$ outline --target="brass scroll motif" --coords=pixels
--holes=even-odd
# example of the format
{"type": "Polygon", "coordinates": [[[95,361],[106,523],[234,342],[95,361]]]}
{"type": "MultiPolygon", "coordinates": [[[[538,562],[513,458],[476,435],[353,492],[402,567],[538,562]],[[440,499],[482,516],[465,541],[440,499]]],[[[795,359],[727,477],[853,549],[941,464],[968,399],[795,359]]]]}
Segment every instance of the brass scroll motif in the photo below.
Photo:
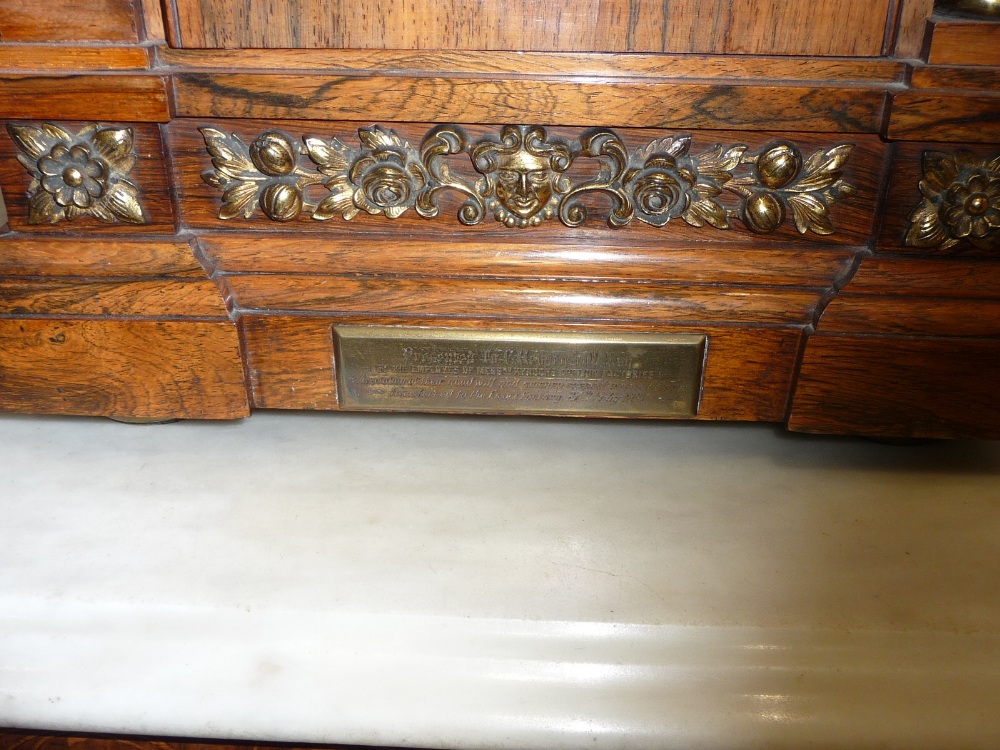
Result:
{"type": "Polygon", "coordinates": [[[426,219],[439,215],[438,197],[442,191],[456,191],[465,199],[457,214],[462,225],[477,225],[489,214],[509,228],[527,228],[557,217],[567,227],[581,226],[588,214],[579,197],[597,193],[612,201],[608,224],[619,228],[637,220],[660,228],[675,218],[695,227],[731,228],[734,218],[756,233],[774,233],[790,215],[798,233],[834,234],[828,210],[835,201],[856,191],[841,176],[853,145],[839,145],[804,158],[796,145],[781,141],[753,154],[746,145],[716,145],[700,153],[691,153],[692,137],[684,134],[654,140],[630,153],[621,137],[607,128],[588,131],[575,141],[551,135],[543,127],[506,125],[499,134],[472,141],[458,125],[435,126],[423,139],[419,151],[393,131],[377,126],[359,129],[361,148],[347,145],[341,139],[306,136],[301,144],[279,131],[266,131],[247,144],[237,136],[209,127],[200,128],[214,167],[201,175],[207,183],[223,191],[220,219],[251,218],[259,207],[270,220],[290,221],[304,214],[321,221],[339,217],[350,221],[362,211],[395,219],[411,209],[426,219]],[[588,179],[569,175],[570,168],[585,159],[597,162],[597,174],[588,179]],[[466,153],[478,177],[453,171],[454,157],[466,153]],[[311,201],[308,194],[313,186],[325,186],[328,194],[311,201]]]}
{"type": "Polygon", "coordinates": [[[108,223],[146,224],[147,220],[139,200],[140,188],[128,177],[137,160],[132,127],[104,127],[91,123],[75,134],[53,124],[45,123],[40,126],[8,124],[6,129],[20,151],[17,158],[32,177],[29,187],[28,224],[51,224],[86,216],[108,223]]]}
{"type": "Polygon", "coordinates": [[[922,166],[924,178],[918,183],[923,200],[910,216],[911,223],[904,240],[906,246],[946,251],[964,241],[981,250],[1000,250],[1000,153],[984,159],[964,150],[952,153],[930,151],[924,152],[922,166]]]}

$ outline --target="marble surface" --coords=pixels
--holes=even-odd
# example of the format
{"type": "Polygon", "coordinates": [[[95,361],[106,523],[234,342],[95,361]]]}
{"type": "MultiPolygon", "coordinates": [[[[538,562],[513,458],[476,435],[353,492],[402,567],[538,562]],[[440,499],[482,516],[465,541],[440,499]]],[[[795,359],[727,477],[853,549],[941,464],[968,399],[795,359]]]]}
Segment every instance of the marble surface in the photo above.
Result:
{"type": "Polygon", "coordinates": [[[243,422],[132,426],[101,420],[0,416],[0,725],[33,728],[452,748],[807,748],[811,747],[996,748],[1000,738],[1000,443],[954,442],[902,447],[838,438],[792,436],[772,426],[260,412],[243,422]]]}

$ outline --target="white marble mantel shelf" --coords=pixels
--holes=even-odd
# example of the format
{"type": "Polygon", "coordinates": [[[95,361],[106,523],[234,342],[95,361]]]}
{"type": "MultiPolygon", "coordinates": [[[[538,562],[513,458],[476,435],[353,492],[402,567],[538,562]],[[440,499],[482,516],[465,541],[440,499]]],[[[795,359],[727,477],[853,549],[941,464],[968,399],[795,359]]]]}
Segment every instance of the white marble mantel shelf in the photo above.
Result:
{"type": "Polygon", "coordinates": [[[955,442],[905,448],[844,439],[791,437],[769,426],[276,413],[261,412],[245,422],[128,426],[101,420],[0,416],[0,727],[452,748],[997,748],[1000,740],[1000,443],[955,442]]]}

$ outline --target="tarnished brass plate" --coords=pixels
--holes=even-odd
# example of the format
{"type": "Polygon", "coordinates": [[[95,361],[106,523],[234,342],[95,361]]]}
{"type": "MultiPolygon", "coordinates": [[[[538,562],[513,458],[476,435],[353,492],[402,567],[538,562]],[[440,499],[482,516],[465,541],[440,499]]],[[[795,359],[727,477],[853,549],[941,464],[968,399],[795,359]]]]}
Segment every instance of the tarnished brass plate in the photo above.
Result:
{"type": "Polygon", "coordinates": [[[333,328],[340,403],[344,409],[446,412],[560,414],[614,416],[694,417],[697,413],[706,337],[699,335],[614,334],[608,333],[547,333],[344,325],[333,328]]]}

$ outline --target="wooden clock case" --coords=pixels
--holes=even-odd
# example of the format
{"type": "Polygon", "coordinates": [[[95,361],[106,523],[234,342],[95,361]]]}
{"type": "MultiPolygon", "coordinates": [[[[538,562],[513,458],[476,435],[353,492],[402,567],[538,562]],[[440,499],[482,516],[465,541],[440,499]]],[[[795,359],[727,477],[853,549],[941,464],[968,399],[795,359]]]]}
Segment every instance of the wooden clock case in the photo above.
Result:
{"type": "Polygon", "coordinates": [[[781,422],[795,431],[901,437],[1000,437],[1000,72],[1000,23],[935,14],[931,0],[684,0],[665,4],[626,0],[389,3],[382,0],[304,0],[286,4],[217,0],[97,0],[91,3],[1,1],[0,21],[0,182],[8,218],[0,238],[0,410],[142,419],[244,417],[255,408],[340,410],[333,329],[337,324],[471,331],[693,334],[707,339],[695,419],[781,422]]]}

